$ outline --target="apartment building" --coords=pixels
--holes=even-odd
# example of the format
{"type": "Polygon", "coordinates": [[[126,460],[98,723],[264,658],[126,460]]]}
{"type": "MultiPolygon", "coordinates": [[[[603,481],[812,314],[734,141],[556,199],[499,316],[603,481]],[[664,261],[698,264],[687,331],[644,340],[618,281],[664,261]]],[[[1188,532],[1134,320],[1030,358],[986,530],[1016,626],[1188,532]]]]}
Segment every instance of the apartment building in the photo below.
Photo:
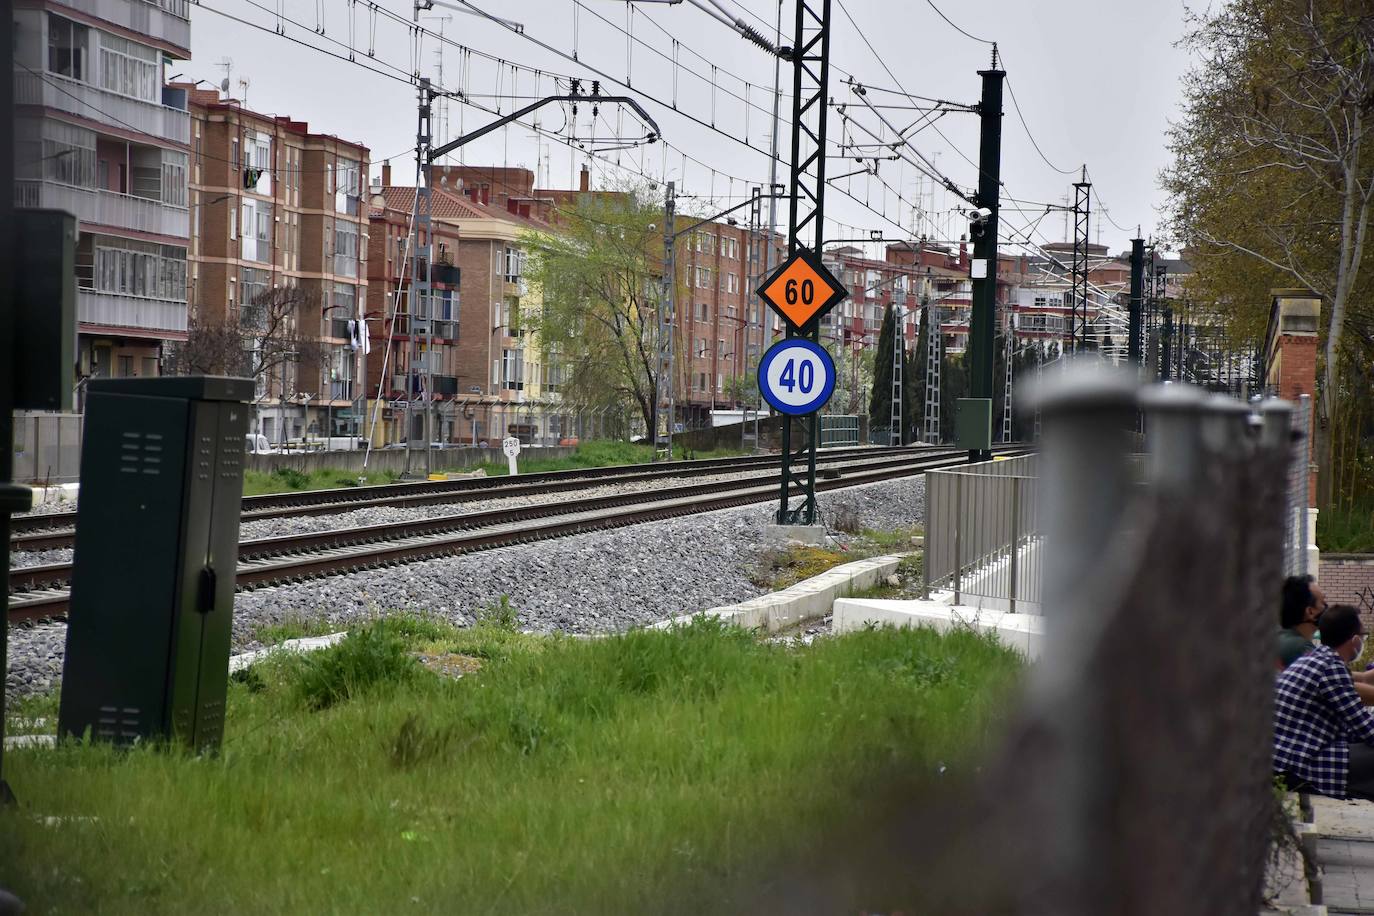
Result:
{"type": "MultiPolygon", "coordinates": [[[[732,221],[721,220],[708,223],[680,237],[676,254],[678,267],[676,343],[679,369],[676,384],[677,420],[689,428],[710,425],[712,411],[758,406],[753,398],[754,374],[761,354],[770,340],[782,334],[782,323],[754,293],[763,280],[767,233],[756,234],[732,221]]],[[[771,263],[776,267],[786,252],[781,241],[775,237],[771,263]]],[[[678,216],[677,224],[685,230],[698,220],[688,216],[678,216]]]]}
{"type": "Polygon", "coordinates": [[[188,194],[190,123],[184,90],[165,85],[164,61],[187,60],[191,54],[188,0],[18,0],[13,4],[16,120],[16,205],[23,207],[60,209],[75,214],[79,222],[76,258],[79,378],[159,375],[167,344],[184,339],[187,332],[187,268],[191,206],[188,194]]]}
{"type": "Polygon", "coordinates": [[[364,403],[360,385],[366,354],[361,335],[352,333],[367,300],[368,212],[363,196],[369,167],[369,149],[361,144],[310,131],[307,122],[253,111],[216,91],[178,84],[190,97],[192,153],[190,192],[193,213],[190,282],[192,314],[200,325],[225,324],[248,331],[251,323],[262,322],[261,302],[290,313],[272,327],[292,340],[285,357],[258,374],[256,429],[274,442],[310,437],[360,435],[364,403]]]}
{"type": "Polygon", "coordinates": [[[558,441],[567,422],[558,408],[558,373],[545,368],[538,340],[522,317],[542,307],[538,292],[524,279],[528,258],[522,239],[529,230],[549,230],[550,199],[536,197],[530,170],[455,166],[437,166],[432,173],[431,215],[435,244],[433,324],[453,337],[438,335],[430,351],[428,326],[422,318],[417,327],[408,303],[409,276],[401,277],[401,254],[414,203],[414,187],[392,186],[390,166],[383,166],[381,182],[373,188],[373,225],[385,240],[373,242],[375,256],[387,255],[386,265],[374,266],[368,326],[374,353],[387,352],[399,371],[388,370],[384,381],[374,357],[369,369],[371,396],[383,385],[382,425],[373,438],[376,444],[404,442],[406,403],[411,401],[411,436],[422,435],[414,390],[428,362],[434,367],[435,440],[447,443],[496,442],[508,435],[543,444],[558,441]],[[412,343],[403,332],[409,326],[416,335],[412,343]]]}

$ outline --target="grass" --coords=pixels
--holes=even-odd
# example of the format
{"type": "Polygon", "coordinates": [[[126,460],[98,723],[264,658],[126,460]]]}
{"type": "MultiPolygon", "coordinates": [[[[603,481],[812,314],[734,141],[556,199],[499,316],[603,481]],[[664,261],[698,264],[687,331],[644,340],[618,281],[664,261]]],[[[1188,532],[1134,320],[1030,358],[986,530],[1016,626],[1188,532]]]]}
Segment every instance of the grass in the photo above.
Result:
{"type": "MultiPolygon", "coordinates": [[[[244,495],[249,496],[311,490],[392,483],[399,479],[397,472],[369,470],[363,473],[348,470],[328,469],[306,472],[290,467],[279,467],[270,472],[247,470],[244,479],[244,495]]],[[[564,458],[538,458],[539,450],[526,450],[518,463],[522,474],[646,463],[653,459],[653,447],[615,440],[595,440],[579,444],[572,455],[564,458]]],[[[509,466],[504,462],[486,462],[475,466],[447,470],[472,471],[480,468],[490,476],[507,475],[509,466]]],[[[730,457],[748,453],[739,450],[722,449],[695,453],[688,456],[695,459],[730,457]]]]}
{"type": "Polygon", "coordinates": [[[1326,509],[1318,513],[1317,526],[1317,543],[1323,552],[1340,553],[1374,553],[1374,498],[1368,498],[1347,509],[1326,509]]]}
{"type": "Polygon", "coordinates": [[[370,470],[364,473],[346,470],[328,469],[305,472],[289,467],[279,467],[270,472],[246,470],[244,478],[244,496],[250,496],[310,490],[360,486],[366,484],[381,484],[394,482],[398,477],[394,472],[370,470]]]}
{"type": "Polygon", "coordinates": [[[288,640],[327,635],[341,628],[324,619],[303,617],[292,615],[278,623],[260,625],[253,630],[253,637],[265,646],[277,645],[288,640]]]}
{"type": "Polygon", "coordinates": [[[1019,665],[1013,653],[969,632],[869,630],[794,648],[765,643],[750,633],[705,621],[672,631],[641,631],[598,640],[530,636],[507,627],[498,606],[486,623],[460,631],[418,617],[386,620],[355,631],[338,646],[308,657],[276,657],[231,683],[225,744],[217,756],[198,758],[177,750],[145,746],[123,751],[71,742],[52,750],[13,750],[6,755],[7,776],[23,805],[0,811],[0,884],[20,894],[35,912],[173,913],[430,912],[575,913],[720,912],[848,824],[891,774],[932,774],[944,765],[966,771],[990,734],[1019,665]],[[433,675],[413,654],[439,650],[481,661],[459,680],[433,675]]]}
{"type": "MultiPolygon", "coordinates": [[[[919,528],[901,528],[890,531],[865,529],[847,537],[841,534],[841,545],[836,548],[796,545],[768,550],[761,553],[750,574],[750,581],[758,587],[773,590],[783,589],[842,564],[878,555],[912,552],[911,536],[921,533],[919,528]]],[[[917,566],[914,581],[919,579],[921,567],[917,566]]]]}
{"type": "MultiPolygon", "coordinates": [[[[532,457],[538,454],[538,450],[528,450],[523,452],[518,465],[520,472],[525,473],[572,470],[646,463],[652,460],[654,451],[652,446],[615,440],[594,440],[579,444],[572,455],[565,458],[546,458],[532,457]]],[[[735,456],[749,453],[735,449],[717,449],[719,450],[692,452],[686,455],[675,452],[679,458],[689,458],[697,460],[735,456]]],[[[490,475],[503,475],[509,473],[506,462],[489,462],[479,465],[490,475]]]]}

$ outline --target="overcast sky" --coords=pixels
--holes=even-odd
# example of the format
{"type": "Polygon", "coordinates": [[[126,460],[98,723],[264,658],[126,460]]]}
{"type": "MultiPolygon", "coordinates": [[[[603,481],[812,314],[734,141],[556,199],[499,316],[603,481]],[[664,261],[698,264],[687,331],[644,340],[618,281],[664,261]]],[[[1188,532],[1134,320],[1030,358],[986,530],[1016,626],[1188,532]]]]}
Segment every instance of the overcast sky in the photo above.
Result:
{"type": "MultiPolygon", "coordinates": [[[[523,24],[525,38],[483,18],[438,6],[422,13],[421,24],[461,48],[422,34],[417,65],[410,8],[399,0],[378,0],[383,13],[372,15],[365,0],[205,0],[192,8],[192,60],[173,69],[218,85],[232,60],[231,92],[257,111],[285,115],[371,148],[376,175],[382,159],[392,155],[393,181],[409,183],[414,177],[415,89],[396,77],[416,69],[440,83],[438,48],[444,48],[442,86],[466,92],[476,105],[510,112],[512,96],[551,95],[554,75],[603,80],[605,93],[635,94],[657,122],[667,143],[610,151],[612,134],[635,140],[643,131],[630,109],[606,105],[593,132],[583,105],[572,128],[570,111],[551,105],[537,116],[548,137],[514,124],[464,148],[466,163],[538,167],[543,187],[575,187],[577,167],[590,162],[597,183],[643,174],[678,181],[679,192],[703,198],[687,207],[727,206],[743,199],[749,184],[767,184],[773,77],[773,59],[692,4],[640,3],[631,11],[619,0],[473,0],[476,6],[523,24]],[[589,138],[593,157],[560,141],[589,138]],[[356,61],[333,59],[289,38],[313,45],[356,61]],[[633,83],[633,91],[612,83],[590,69],[633,83]],[[535,44],[530,37],[578,59],[575,63],[535,44]],[[223,12],[263,28],[232,21],[223,12]]],[[[1010,85],[1031,132],[1054,168],[1074,171],[1085,163],[1094,186],[1092,238],[1121,251],[1139,223],[1148,238],[1156,228],[1163,199],[1156,176],[1167,161],[1163,134],[1177,110],[1180,77],[1189,61],[1174,45],[1185,30],[1181,0],[1144,3],[1121,0],[935,0],[942,11],[976,38],[998,41],[1010,85]],[[1099,216],[1102,205],[1122,230],[1099,216]]],[[[880,129],[876,116],[854,100],[847,76],[874,88],[865,95],[873,103],[910,104],[887,89],[963,103],[976,103],[991,48],[954,30],[925,1],[836,0],[833,10],[831,97],[867,128],[880,129]]],[[[951,214],[959,202],[901,161],[882,161],[878,178],[861,174],[838,183],[862,204],[832,190],[827,197],[827,237],[884,232],[954,237],[964,230],[951,214]]],[[[1002,169],[1006,195],[1035,204],[1005,203],[1003,233],[1042,242],[1063,240],[1066,220],[1037,204],[1063,203],[1075,177],[1058,173],[1037,153],[1007,96],[1002,169]]],[[[977,117],[956,111],[911,134],[911,143],[953,183],[972,190],[977,180],[977,117]]],[[[435,139],[451,138],[491,120],[493,115],[453,100],[435,139]]],[[[770,31],[778,10],[776,0],[720,0],[762,31],[770,31]]],[[[900,129],[921,118],[922,112],[889,108],[883,113],[900,129]]],[[[829,134],[837,143],[844,138],[843,120],[831,111],[829,134]]],[[[827,165],[832,177],[860,167],[836,158],[827,165]]],[[[781,143],[786,160],[789,110],[784,99],[781,143]]],[[[784,44],[794,6],[785,0],[784,44]]],[[[850,139],[873,141],[855,126],[850,139]]],[[[783,67],[784,92],[790,93],[790,72],[783,67]]]]}

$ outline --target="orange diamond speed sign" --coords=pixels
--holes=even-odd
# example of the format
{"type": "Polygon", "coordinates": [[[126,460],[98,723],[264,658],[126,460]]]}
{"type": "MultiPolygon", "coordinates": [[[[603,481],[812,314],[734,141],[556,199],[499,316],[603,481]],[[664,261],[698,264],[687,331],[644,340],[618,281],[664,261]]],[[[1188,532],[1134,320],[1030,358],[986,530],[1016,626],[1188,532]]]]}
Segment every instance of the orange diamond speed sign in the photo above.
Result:
{"type": "Polygon", "coordinates": [[[798,249],[758,290],[758,295],[799,332],[849,295],[848,293],[810,249],[798,249]]]}

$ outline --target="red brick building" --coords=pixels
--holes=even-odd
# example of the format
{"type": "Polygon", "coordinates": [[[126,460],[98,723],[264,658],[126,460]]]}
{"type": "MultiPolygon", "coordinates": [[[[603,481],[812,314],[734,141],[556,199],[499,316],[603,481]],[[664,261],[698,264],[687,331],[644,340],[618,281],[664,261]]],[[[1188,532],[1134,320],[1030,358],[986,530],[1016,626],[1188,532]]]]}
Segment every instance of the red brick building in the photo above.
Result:
{"type": "Polygon", "coordinates": [[[274,442],[303,437],[357,435],[363,395],[357,384],[363,357],[351,342],[347,322],[359,320],[367,294],[367,217],[363,195],[370,163],[367,146],[311,131],[305,121],[252,111],[240,101],[190,84],[175,84],[189,93],[192,137],[191,190],[192,231],[189,284],[191,313],[201,323],[237,323],[243,306],[274,289],[299,287],[314,311],[294,316],[301,337],[319,339],[319,357],[286,362],[258,381],[256,430],[274,442]]]}

